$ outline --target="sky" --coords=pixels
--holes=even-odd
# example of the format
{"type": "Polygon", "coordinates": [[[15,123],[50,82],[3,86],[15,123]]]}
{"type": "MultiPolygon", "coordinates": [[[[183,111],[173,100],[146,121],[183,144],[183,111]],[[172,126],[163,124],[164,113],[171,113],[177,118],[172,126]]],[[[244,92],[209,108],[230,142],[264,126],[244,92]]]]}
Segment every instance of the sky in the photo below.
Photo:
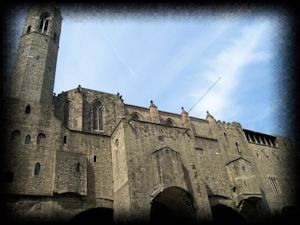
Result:
{"type": "MultiPolygon", "coordinates": [[[[280,93],[278,89],[278,84],[283,68],[282,50],[284,50],[283,41],[285,22],[285,16],[278,13],[256,13],[255,11],[243,10],[210,14],[206,12],[190,15],[166,15],[162,13],[155,15],[148,13],[137,16],[131,13],[119,15],[106,13],[101,13],[89,15],[81,13],[73,13],[69,10],[62,8],[63,21],[60,39],[54,91],[56,94],[75,88],[80,84],[82,87],[115,94],[119,92],[123,97],[125,103],[148,108],[152,99],[159,110],[171,112],[180,114],[182,105],[190,116],[206,119],[206,110],[217,120],[229,122],[240,122],[243,128],[269,134],[285,135],[285,130],[280,119],[280,93]]],[[[24,21],[25,12],[18,19],[21,29],[24,21]]]]}

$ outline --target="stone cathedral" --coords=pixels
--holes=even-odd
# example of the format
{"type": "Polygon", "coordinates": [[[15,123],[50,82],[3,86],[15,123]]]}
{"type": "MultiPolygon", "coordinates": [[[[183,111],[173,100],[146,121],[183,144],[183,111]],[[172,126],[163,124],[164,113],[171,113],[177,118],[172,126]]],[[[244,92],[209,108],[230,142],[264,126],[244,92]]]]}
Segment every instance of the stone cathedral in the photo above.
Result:
{"type": "Polygon", "coordinates": [[[4,101],[6,138],[4,154],[5,160],[1,169],[2,183],[1,193],[5,198],[5,212],[12,221],[59,222],[82,221],[93,216],[107,219],[113,223],[123,223],[135,221],[147,223],[164,223],[178,221],[186,223],[234,221],[239,222],[250,222],[257,221],[277,215],[287,214],[295,209],[295,179],[293,175],[293,158],[295,153],[290,142],[286,138],[245,129],[237,122],[230,123],[218,121],[208,111],[205,119],[192,117],[183,109],[178,113],[160,111],[152,100],[147,108],[124,103],[121,95],[106,93],[79,86],[54,96],[53,92],[62,18],[59,8],[49,5],[37,5],[29,8],[20,39],[14,68],[10,78],[10,89],[4,101]]]}

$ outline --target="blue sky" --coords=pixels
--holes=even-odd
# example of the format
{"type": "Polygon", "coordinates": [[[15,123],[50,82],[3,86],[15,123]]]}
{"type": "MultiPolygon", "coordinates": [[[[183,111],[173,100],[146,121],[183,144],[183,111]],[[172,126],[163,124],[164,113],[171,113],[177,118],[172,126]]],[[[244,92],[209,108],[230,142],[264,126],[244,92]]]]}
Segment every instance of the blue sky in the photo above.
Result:
{"type": "MultiPolygon", "coordinates": [[[[74,14],[62,9],[63,20],[54,91],[57,94],[76,87],[80,84],[82,87],[110,93],[122,93],[125,103],[148,107],[152,99],[157,106],[159,110],[180,113],[182,105],[188,111],[216,80],[221,77],[219,81],[201,100],[190,112],[190,116],[205,118],[207,109],[217,120],[229,122],[240,122],[243,128],[270,134],[276,134],[285,135],[284,127],[280,122],[279,114],[280,104],[280,94],[277,88],[282,69],[282,60],[281,55],[284,31],[284,16],[274,13],[236,12],[232,11],[219,13],[212,16],[206,13],[189,16],[174,15],[170,16],[157,15],[153,18],[149,13],[142,16],[135,16],[127,14],[117,16],[100,14],[88,17],[83,14],[74,14]]],[[[24,18],[19,17],[22,22],[24,18]]]]}

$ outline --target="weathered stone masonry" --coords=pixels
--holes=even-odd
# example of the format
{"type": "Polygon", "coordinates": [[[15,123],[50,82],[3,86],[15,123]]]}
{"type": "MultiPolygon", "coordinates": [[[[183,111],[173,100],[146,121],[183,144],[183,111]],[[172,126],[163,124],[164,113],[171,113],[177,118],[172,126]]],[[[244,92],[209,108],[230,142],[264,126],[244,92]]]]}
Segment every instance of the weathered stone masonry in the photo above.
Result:
{"type": "Polygon", "coordinates": [[[133,221],[154,222],[165,219],[159,212],[169,212],[168,219],[181,219],[193,221],[209,221],[217,218],[221,209],[225,209],[247,221],[254,221],[295,206],[292,193],[295,192],[292,160],[294,152],[286,138],[243,129],[238,122],[228,123],[217,121],[208,112],[206,119],[190,117],[183,107],[181,114],[160,111],[152,100],[148,108],[125,104],[119,94],[111,94],[79,87],[53,97],[53,88],[62,18],[59,9],[49,5],[31,7],[26,18],[14,69],[10,83],[10,93],[3,102],[5,109],[5,124],[7,129],[5,155],[5,163],[2,174],[7,208],[13,219],[41,221],[68,221],[81,213],[92,209],[111,208],[115,222],[133,221]]]}

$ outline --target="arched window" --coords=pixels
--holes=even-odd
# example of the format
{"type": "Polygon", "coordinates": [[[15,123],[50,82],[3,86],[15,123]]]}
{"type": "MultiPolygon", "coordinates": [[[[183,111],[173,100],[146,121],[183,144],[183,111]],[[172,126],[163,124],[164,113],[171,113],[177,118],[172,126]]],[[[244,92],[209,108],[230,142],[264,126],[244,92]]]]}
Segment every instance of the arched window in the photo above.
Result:
{"type": "Polygon", "coordinates": [[[238,142],[234,143],[236,144],[236,148],[239,154],[240,153],[241,153],[238,142]]]}
{"type": "Polygon", "coordinates": [[[49,21],[50,17],[49,19],[49,14],[47,13],[43,13],[40,17],[40,21],[39,30],[40,32],[44,33],[46,32],[48,28],[49,21]]]}
{"type": "Polygon", "coordinates": [[[53,36],[53,39],[56,44],[56,42],[57,36],[56,31],[53,36]]]}
{"type": "Polygon", "coordinates": [[[31,136],[29,135],[28,134],[25,138],[25,144],[31,144],[31,136]]]}
{"type": "Polygon", "coordinates": [[[139,120],[140,119],[138,113],[135,112],[130,115],[131,120],[139,120]]]}
{"type": "Polygon", "coordinates": [[[80,163],[78,162],[76,166],[76,171],[79,172],[80,172],[80,163]]]}
{"type": "Polygon", "coordinates": [[[38,176],[40,172],[40,168],[41,166],[39,162],[38,161],[35,165],[34,174],[36,176],[38,176]]]}
{"type": "Polygon", "coordinates": [[[31,26],[28,26],[27,29],[27,33],[30,33],[31,29],[31,26]]]}
{"type": "Polygon", "coordinates": [[[94,130],[103,130],[103,122],[102,109],[103,111],[102,107],[102,103],[100,101],[96,101],[93,106],[93,126],[94,130]]]}
{"type": "Polygon", "coordinates": [[[30,114],[30,110],[31,111],[30,105],[27,105],[25,109],[25,114],[30,114]]]}
{"type": "Polygon", "coordinates": [[[41,133],[39,133],[37,137],[37,144],[43,144],[45,142],[46,136],[45,134],[41,133]]]}
{"type": "Polygon", "coordinates": [[[14,176],[13,172],[9,171],[8,171],[6,172],[5,173],[3,179],[4,182],[8,183],[12,183],[13,182],[13,178],[14,176]]]}
{"type": "Polygon", "coordinates": [[[16,141],[19,140],[21,133],[19,130],[14,130],[11,135],[11,139],[12,141],[16,141]]]}
{"type": "Polygon", "coordinates": [[[65,126],[69,126],[70,109],[71,105],[71,101],[69,100],[67,100],[64,105],[64,110],[63,108],[64,114],[63,122],[65,126]]]}
{"type": "Polygon", "coordinates": [[[175,124],[173,120],[169,118],[168,118],[165,123],[166,123],[167,126],[174,126],[175,124]]]}

